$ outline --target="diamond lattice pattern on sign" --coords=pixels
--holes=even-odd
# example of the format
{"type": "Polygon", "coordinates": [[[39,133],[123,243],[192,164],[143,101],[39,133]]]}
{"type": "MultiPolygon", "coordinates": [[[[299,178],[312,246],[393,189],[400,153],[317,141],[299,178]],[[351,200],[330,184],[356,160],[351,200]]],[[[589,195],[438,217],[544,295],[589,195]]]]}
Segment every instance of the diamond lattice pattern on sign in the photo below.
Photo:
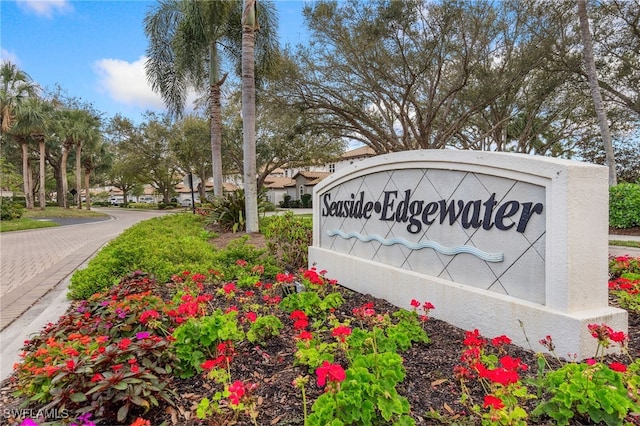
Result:
{"type": "MultiPolygon", "coordinates": [[[[320,247],[428,275],[542,304],[545,300],[545,214],[533,214],[524,232],[516,232],[518,216],[504,218],[503,223],[509,230],[469,226],[464,229],[461,214],[449,225],[450,215],[438,211],[427,218],[434,220],[431,224],[424,223],[423,213],[428,202],[456,203],[461,200],[467,203],[475,200],[484,203],[491,199],[495,201],[494,214],[501,206],[511,201],[545,203],[545,188],[537,185],[485,174],[435,169],[401,169],[374,173],[356,178],[334,187],[320,196],[321,210],[327,211],[327,203],[340,200],[349,200],[356,204],[375,203],[369,218],[320,214],[320,247]],[[463,247],[491,254],[504,254],[501,262],[488,261],[469,253],[447,254],[430,247],[414,248],[433,243],[446,248],[463,247]],[[342,231],[342,235],[328,236],[331,231],[342,231]]],[[[482,221],[485,215],[478,215],[482,221]]]]}

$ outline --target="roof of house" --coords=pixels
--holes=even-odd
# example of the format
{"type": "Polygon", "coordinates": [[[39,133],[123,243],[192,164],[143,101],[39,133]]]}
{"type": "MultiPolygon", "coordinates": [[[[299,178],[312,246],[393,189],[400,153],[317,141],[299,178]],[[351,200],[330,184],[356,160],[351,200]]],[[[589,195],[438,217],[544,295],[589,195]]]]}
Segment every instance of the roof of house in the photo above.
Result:
{"type": "Polygon", "coordinates": [[[342,158],[345,159],[359,157],[368,157],[375,156],[376,154],[374,150],[368,146],[364,146],[346,152],[342,154],[342,158]]]}
{"type": "Polygon", "coordinates": [[[320,178],[321,179],[322,179],[330,175],[332,173],[328,172],[306,171],[300,171],[295,174],[296,175],[292,178],[295,179],[299,176],[301,176],[307,179],[311,179],[311,180],[320,178]]]}
{"type": "Polygon", "coordinates": [[[286,187],[295,185],[295,181],[292,178],[275,176],[269,176],[264,180],[264,184],[267,188],[274,189],[281,189],[286,187]]]}

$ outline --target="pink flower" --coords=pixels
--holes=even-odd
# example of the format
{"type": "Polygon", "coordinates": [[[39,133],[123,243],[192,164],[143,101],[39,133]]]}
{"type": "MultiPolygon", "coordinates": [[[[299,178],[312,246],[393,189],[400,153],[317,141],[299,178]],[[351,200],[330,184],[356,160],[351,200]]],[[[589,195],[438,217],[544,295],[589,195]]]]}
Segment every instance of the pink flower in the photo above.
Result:
{"type": "Polygon", "coordinates": [[[589,358],[591,359],[587,359],[585,362],[587,365],[592,366],[596,364],[597,363],[595,359],[589,358]]]}
{"type": "Polygon", "coordinates": [[[338,383],[344,381],[346,377],[346,374],[343,368],[338,364],[332,364],[325,360],[322,365],[316,369],[317,381],[318,387],[324,387],[327,381],[334,383],[338,383]]]}

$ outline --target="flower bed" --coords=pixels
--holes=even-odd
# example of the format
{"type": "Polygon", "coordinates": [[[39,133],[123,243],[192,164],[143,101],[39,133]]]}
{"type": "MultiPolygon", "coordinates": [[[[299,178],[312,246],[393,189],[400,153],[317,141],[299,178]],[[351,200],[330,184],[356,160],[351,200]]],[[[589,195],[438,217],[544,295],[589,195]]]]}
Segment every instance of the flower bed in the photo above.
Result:
{"type": "MultiPolygon", "coordinates": [[[[601,346],[616,345],[622,349],[620,355],[603,357],[600,352],[587,362],[570,362],[534,353],[538,350],[553,350],[553,336],[536,336],[530,352],[511,346],[508,336],[483,337],[473,330],[465,331],[428,317],[434,307],[427,301],[410,301],[412,311],[400,310],[381,300],[352,292],[327,278],[325,272],[311,269],[295,275],[283,273],[266,280],[262,266],[239,259],[224,271],[184,272],[161,284],[143,272],[131,273],[116,286],[78,302],[55,324],[50,324],[26,345],[23,359],[7,387],[19,397],[4,396],[5,418],[9,424],[128,424],[139,425],[232,424],[282,425],[369,424],[581,424],[603,422],[607,424],[637,424],[640,361],[636,360],[640,337],[637,311],[632,310],[628,337],[599,323],[589,327],[601,346]]],[[[615,300],[634,299],[640,286],[638,259],[620,258],[611,260],[611,293],[615,300]]]]}

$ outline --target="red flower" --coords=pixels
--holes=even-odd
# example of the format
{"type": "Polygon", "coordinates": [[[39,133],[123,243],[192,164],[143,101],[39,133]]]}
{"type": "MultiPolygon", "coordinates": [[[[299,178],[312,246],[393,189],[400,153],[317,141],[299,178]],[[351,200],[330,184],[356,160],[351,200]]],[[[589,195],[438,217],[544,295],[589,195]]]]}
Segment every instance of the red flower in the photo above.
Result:
{"type": "Polygon", "coordinates": [[[520,358],[513,358],[507,354],[500,359],[500,363],[505,370],[512,371],[516,371],[519,369],[525,371],[529,368],[527,365],[521,362],[520,358]]]}
{"type": "Polygon", "coordinates": [[[486,408],[499,409],[497,410],[504,408],[504,405],[501,399],[489,394],[484,397],[484,402],[483,407],[486,408]]]}
{"type": "Polygon", "coordinates": [[[422,309],[426,312],[428,313],[430,310],[435,309],[435,307],[432,303],[428,302],[425,302],[423,305],[422,309]]]}
{"type": "Polygon", "coordinates": [[[227,295],[235,291],[235,287],[236,288],[234,283],[230,282],[223,286],[224,293],[227,294],[227,295]]]}
{"type": "Polygon", "coordinates": [[[299,310],[295,310],[290,314],[290,318],[294,320],[307,320],[308,318],[306,314],[303,311],[299,310]]]}
{"type": "Polygon", "coordinates": [[[322,365],[316,369],[317,381],[318,387],[324,387],[327,381],[334,383],[342,382],[346,378],[346,374],[343,368],[338,364],[331,364],[327,361],[324,361],[322,365]]]}
{"type": "Polygon", "coordinates": [[[610,333],[610,339],[614,342],[621,344],[623,344],[628,338],[628,337],[624,332],[620,331],[614,331],[610,333]]]}
{"type": "Polygon", "coordinates": [[[344,343],[347,336],[351,335],[352,332],[350,328],[345,326],[338,326],[332,330],[332,336],[337,337],[340,341],[344,343]]]}
{"type": "Polygon", "coordinates": [[[123,350],[123,351],[128,349],[131,343],[131,339],[127,338],[123,338],[117,345],[119,349],[123,350]]]}
{"type": "Polygon", "coordinates": [[[627,368],[627,366],[621,363],[617,362],[611,362],[613,363],[609,364],[609,368],[614,371],[623,373],[626,372],[627,368]]]}
{"type": "Polygon", "coordinates": [[[211,360],[207,360],[200,365],[203,370],[210,370],[214,368],[218,365],[219,365],[223,357],[219,357],[211,360]]]}
{"type": "Polygon", "coordinates": [[[313,338],[313,336],[311,332],[307,331],[303,331],[295,338],[302,340],[312,340],[313,338]]]}
{"type": "Polygon", "coordinates": [[[465,338],[463,342],[464,346],[476,346],[481,347],[485,345],[486,341],[481,337],[480,336],[479,332],[476,328],[473,332],[467,331],[465,333],[465,338]]]}
{"type": "Polygon", "coordinates": [[[257,314],[254,312],[247,312],[245,315],[245,317],[248,321],[252,323],[256,321],[257,317],[257,314]]]}
{"type": "Polygon", "coordinates": [[[324,283],[322,279],[318,274],[315,267],[312,267],[312,268],[304,272],[303,276],[307,279],[312,283],[318,285],[323,285],[324,283]]]}
{"type": "Polygon", "coordinates": [[[415,299],[412,299],[410,303],[411,306],[415,308],[418,308],[420,306],[420,302],[415,299]]]}
{"type": "Polygon", "coordinates": [[[587,365],[592,366],[596,364],[597,362],[597,361],[591,358],[589,360],[588,358],[585,362],[587,365]]]}
{"type": "Polygon", "coordinates": [[[277,282],[286,283],[292,283],[295,278],[296,277],[292,274],[286,273],[280,273],[276,274],[276,280],[277,282]]]}
{"type": "Polygon", "coordinates": [[[491,342],[493,346],[498,347],[502,346],[506,344],[510,344],[512,341],[510,338],[504,335],[502,335],[492,339],[491,342]]]}
{"type": "Polygon", "coordinates": [[[99,373],[96,373],[91,379],[90,381],[92,382],[96,382],[100,381],[104,379],[103,375],[99,373]]]}
{"type": "Polygon", "coordinates": [[[306,328],[308,326],[309,322],[305,319],[301,319],[296,321],[295,321],[293,326],[295,330],[302,330],[306,328]]]}
{"type": "Polygon", "coordinates": [[[74,360],[67,360],[66,363],[66,368],[71,371],[73,371],[74,370],[76,365],[74,360]]]}
{"type": "Polygon", "coordinates": [[[228,390],[230,391],[229,400],[232,405],[238,405],[240,402],[240,400],[244,395],[246,391],[243,383],[238,380],[229,386],[228,390]]]}
{"type": "Polygon", "coordinates": [[[140,322],[145,323],[151,319],[158,319],[160,315],[159,314],[156,310],[148,310],[141,313],[140,318],[140,322]]]}
{"type": "Polygon", "coordinates": [[[122,369],[123,365],[124,364],[116,364],[118,365],[114,365],[111,367],[114,372],[115,373],[119,372],[118,371],[122,369]]]}
{"type": "Polygon", "coordinates": [[[248,262],[247,261],[242,259],[238,259],[236,262],[236,265],[243,267],[247,266],[248,262]]]}

